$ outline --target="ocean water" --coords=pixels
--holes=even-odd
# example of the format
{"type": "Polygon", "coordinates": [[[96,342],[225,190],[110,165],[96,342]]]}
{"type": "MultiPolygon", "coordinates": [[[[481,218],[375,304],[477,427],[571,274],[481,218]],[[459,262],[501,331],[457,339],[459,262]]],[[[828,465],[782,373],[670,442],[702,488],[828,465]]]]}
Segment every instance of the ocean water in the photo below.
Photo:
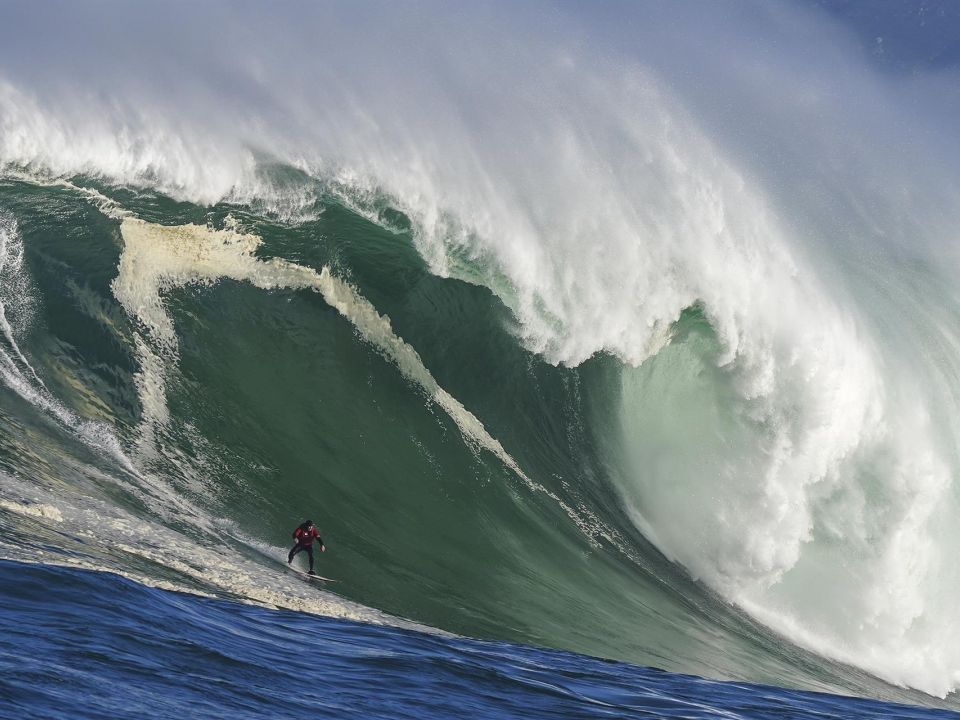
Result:
{"type": "Polygon", "coordinates": [[[898,718],[909,720],[956,717],[955,713],[868,700],[741,683],[713,681],[564,652],[501,642],[481,641],[281,611],[153,589],[120,577],[66,568],[1,562],[0,649],[0,709],[7,718],[137,718],[141,717],[286,718],[320,715],[347,718],[506,718],[898,718]],[[27,644],[34,650],[28,657],[21,653],[27,644]]]}
{"type": "Polygon", "coordinates": [[[960,680],[960,623],[956,620],[960,381],[957,216],[956,66],[950,40],[960,22],[949,4],[924,3],[911,15],[894,5],[845,3],[535,5],[292,5],[278,13],[255,3],[145,6],[8,3],[0,9],[0,537],[4,686],[17,713],[54,714],[64,695],[106,718],[150,707],[185,714],[205,683],[219,692],[203,712],[271,716],[322,708],[359,716],[428,713],[523,713],[746,717],[949,712],[960,680]],[[317,569],[338,583],[319,587],[283,567],[292,529],[306,517],[316,520],[328,548],[317,569]],[[79,677],[56,665],[63,692],[44,682],[33,639],[60,653],[96,659],[79,677]],[[306,689],[296,656],[296,635],[311,636],[310,658],[337,666],[338,681],[306,689]],[[210,673],[196,679],[186,667],[206,656],[210,673]],[[231,650],[216,650],[217,627],[231,650]]]}

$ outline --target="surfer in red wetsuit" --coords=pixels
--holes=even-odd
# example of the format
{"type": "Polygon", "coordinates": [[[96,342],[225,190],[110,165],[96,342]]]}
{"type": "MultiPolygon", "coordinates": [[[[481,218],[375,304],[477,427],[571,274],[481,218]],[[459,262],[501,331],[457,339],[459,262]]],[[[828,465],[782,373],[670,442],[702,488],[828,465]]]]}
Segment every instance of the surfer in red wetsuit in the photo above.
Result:
{"type": "Polygon", "coordinates": [[[295,530],[292,536],[296,541],[288,556],[288,564],[292,563],[292,561],[297,554],[302,551],[306,551],[309,558],[309,574],[314,576],[314,564],[313,543],[315,539],[319,541],[319,545],[321,552],[325,552],[325,547],[318,531],[311,520],[307,520],[295,530]]]}

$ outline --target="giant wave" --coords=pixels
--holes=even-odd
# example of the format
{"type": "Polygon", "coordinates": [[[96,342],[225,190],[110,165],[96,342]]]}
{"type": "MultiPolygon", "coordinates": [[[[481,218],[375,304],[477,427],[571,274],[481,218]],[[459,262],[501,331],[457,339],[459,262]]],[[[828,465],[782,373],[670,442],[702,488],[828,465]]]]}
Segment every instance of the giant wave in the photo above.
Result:
{"type": "MultiPolygon", "coordinates": [[[[625,11],[631,27],[584,23],[575,11],[502,13],[503,8],[296,8],[285,19],[251,8],[229,15],[212,3],[191,20],[143,8],[111,7],[128,32],[119,36],[67,6],[54,22],[71,30],[40,67],[18,61],[19,43],[5,44],[0,89],[1,212],[6,450],[0,508],[13,519],[3,538],[3,557],[118,568],[141,580],[379,622],[416,622],[447,630],[535,642],[697,673],[892,694],[859,670],[942,697],[956,688],[960,665],[952,600],[960,586],[950,555],[956,522],[958,314],[951,276],[955,144],[939,132],[941,75],[910,83],[879,75],[858,54],[846,33],[813,11],[786,5],[751,6],[747,16],[705,7],[716,33],[704,43],[688,8],[625,11]],[[349,599],[312,593],[278,574],[285,524],[318,506],[342,549],[336,563],[349,599]]],[[[49,19],[22,9],[21,30],[49,19]]]]}

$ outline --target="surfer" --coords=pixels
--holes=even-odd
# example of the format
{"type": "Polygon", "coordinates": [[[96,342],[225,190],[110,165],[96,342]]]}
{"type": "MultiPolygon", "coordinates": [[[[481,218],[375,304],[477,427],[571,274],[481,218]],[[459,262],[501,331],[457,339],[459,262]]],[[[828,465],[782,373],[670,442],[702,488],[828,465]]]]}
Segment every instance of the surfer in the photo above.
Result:
{"type": "Polygon", "coordinates": [[[318,540],[321,553],[325,551],[325,547],[319,533],[312,520],[308,519],[295,530],[292,536],[296,542],[288,556],[288,564],[291,564],[295,556],[302,551],[306,551],[309,558],[309,575],[315,575],[314,568],[314,562],[313,545],[314,539],[318,540]]]}

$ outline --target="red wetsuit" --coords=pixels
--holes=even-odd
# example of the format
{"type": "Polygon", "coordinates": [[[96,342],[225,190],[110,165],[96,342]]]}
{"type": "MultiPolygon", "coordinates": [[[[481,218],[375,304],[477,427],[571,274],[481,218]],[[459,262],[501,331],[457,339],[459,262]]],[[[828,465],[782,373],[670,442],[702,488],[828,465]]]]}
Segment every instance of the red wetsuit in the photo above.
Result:
{"type": "Polygon", "coordinates": [[[307,528],[300,526],[293,532],[293,537],[296,541],[288,556],[288,564],[292,562],[294,558],[299,552],[304,551],[307,553],[309,560],[309,569],[312,574],[314,566],[313,544],[314,540],[319,540],[321,551],[324,550],[324,544],[319,532],[315,526],[311,526],[307,528]]]}
{"type": "Polygon", "coordinates": [[[296,540],[298,545],[304,547],[308,547],[312,546],[314,539],[320,540],[320,544],[323,545],[322,539],[316,527],[312,525],[309,529],[305,530],[301,527],[298,527],[293,534],[293,538],[296,540]]]}

